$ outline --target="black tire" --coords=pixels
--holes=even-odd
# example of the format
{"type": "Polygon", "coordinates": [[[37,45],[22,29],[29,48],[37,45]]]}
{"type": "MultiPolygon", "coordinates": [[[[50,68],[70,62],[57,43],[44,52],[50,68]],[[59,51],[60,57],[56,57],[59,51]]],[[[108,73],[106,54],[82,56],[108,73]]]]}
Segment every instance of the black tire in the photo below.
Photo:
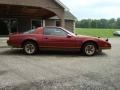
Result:
{"type": "Polygon", "coordinates": [[[96,53],[97,47],[95,43],[89,42],[87,43],[85,43],[82,48],[83,55],[84,54],[87,56],[92,56],[96,53]]]}
{"type": "Polygon", "coordinates": [[[30,41],[26,41],[25,43],[24,41],[23,48],[24,53],[26,53],[28,55],[32,55],[36,53],[38,49],[38,48],[35,42],[30,41]]]}

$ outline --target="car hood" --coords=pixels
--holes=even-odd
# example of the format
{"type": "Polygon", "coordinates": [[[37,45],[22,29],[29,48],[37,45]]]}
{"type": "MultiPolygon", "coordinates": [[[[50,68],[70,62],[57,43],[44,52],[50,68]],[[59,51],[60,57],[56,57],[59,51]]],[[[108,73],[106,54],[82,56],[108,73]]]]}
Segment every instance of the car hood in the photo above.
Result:
{"type": "Polygon", "coordinates": [[[91,39],[101,40],[103,41],[107,41],[109,40],[104,38],[98,37],[89,36],[83,35],[77,35],[78,38],[91,39]]]}
{"type": "Polygon", "coordinates": [[[82,38],[87,38],[98,39],[97,37],[88,36],[84,35],[77,35],[77,37],[82,38]]]}

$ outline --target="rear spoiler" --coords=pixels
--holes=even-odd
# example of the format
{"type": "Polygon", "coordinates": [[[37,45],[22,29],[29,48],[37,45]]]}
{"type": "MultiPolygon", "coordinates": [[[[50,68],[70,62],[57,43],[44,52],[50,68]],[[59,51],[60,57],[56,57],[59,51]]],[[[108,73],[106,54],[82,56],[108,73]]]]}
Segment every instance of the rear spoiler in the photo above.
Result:
{"type": "Polygon", "coordinates": [[[14,34],[19,34],[19,32],[13,32],[15,33],[11,33],[7,36],[16,35],[14,34]]]}
{"type": "Polygon", "coordinates": [[[13,32],[15,33],[10,33],[9,35],[19,34],[19,32],[13,32]]]}

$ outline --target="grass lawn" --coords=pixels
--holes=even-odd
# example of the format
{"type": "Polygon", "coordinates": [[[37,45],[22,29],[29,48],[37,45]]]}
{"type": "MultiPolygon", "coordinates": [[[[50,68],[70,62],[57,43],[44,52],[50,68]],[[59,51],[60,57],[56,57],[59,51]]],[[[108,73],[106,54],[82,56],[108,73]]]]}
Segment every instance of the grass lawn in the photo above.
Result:
{"type": "Polygon", "coordinates": [[[108,38],[115,37],[114,35],[113,37],[113,32],[117,30],[115,29],[95,29],[81,28],[76,28],[75,31],[76,34],[81,35],[86,35],[100,37],[107,37],[108,38]]]}

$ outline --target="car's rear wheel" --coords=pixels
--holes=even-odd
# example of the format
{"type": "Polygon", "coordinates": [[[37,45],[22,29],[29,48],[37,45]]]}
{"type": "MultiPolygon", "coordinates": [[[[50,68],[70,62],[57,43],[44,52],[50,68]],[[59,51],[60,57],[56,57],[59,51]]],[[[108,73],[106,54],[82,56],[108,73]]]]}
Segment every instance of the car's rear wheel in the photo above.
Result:
{"type": "Polygon", "coordinates": [[[36,43],[29,41],[28,41],[24,43],[23,48],[24,52],[29,55],[35,54],[37,51],[37,47],[36,43]]]}
{"type": "Polygon", "coordinates": [[[96,48],[97,50],[96,44],[95,44],[91,42],[92,43],[85,43],[83,47],[83,53],[88,56],[93,56],[96,52],[96,48]]]}

